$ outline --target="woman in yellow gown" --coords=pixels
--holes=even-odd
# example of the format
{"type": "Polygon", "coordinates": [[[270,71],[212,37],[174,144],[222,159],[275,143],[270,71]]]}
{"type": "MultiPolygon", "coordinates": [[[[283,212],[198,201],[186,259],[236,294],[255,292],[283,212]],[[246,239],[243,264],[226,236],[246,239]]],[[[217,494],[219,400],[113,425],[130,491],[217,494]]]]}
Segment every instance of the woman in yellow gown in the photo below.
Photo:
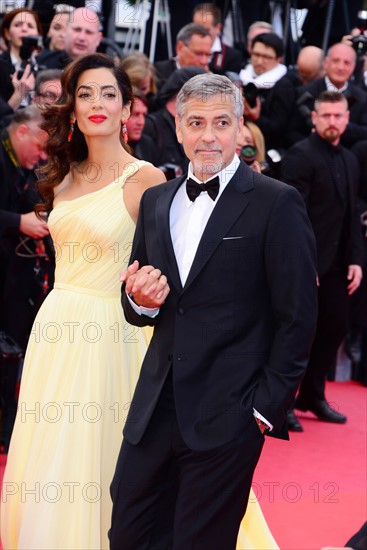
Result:
{"type": "MultiPolygon", "coordinates": [[[[165,181],[162,172],[147,163],[133,159],[120,143],[120,131],[129,115],[132,98],[131,87],[124,73],[115,67],[111,59],[101,54],[93,54],[76,61],[67,68],[63,76],[63,98],[46,113],[46,129],[49,134],[47,150],[50,159],[40,186],[45,203],[42,210],[52,209],[48,222],[55,246],[56,262],[55,285],[35,319],[26,354],[17,414],[3,482],[1,504],[1,535],[4,549],[41,550],[107,550],[112,505],[109,490],[121,442],[123,425],[149,338],[148,334],[125,323],[121,307],[119,273],[127,265],[141,195],[147,187],[165,181]]],[[[268,543],[271,537],[258,505],[252,502],[249,509],[250,528],[240,529],[239,548],[257,549],[274,548],[268,543]],[[247,537],[252,531],[257,538],[250,541],[247,537]]]]}

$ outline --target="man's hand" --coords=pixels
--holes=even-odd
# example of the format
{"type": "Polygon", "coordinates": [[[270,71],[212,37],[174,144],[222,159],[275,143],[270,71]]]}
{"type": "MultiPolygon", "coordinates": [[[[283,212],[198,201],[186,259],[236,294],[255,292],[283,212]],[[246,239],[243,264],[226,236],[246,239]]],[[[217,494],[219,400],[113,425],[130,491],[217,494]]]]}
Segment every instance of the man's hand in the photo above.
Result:
{"type": "Polygon", "coordinates": [[[161,274],[161,271],[149,265],[139,269],[139,261],[134,261],[121,275],[121,281],[126,283],[125,291],[133,297],[134,301],[138,306],[142,306],[148,308],[157,308],[161,307],[168,295],[170,290],[166,276],[161,274]]]}
{"type": "Polygon", "coordinates": [[[358,265],[349,265],[348,268],[348,273],[347,277],[348,281],[351,281],[348,286],[348,294],[351,295],[357,290],[360,285],[362,278],[363,274],[362,273],[362,268],[358,265]]]}
{"type": "Polygon", "coordinates": [[[30,237],[35,239],[42,238],[48,235],[49,232],[46,221],[39,219],[34,212],[29,212],[29,213],[21,215],[20,219],[20,223],[19,230],[24,234],[30,237]]]}
{"type": "Polygon", "coordinates": [[[256,121],[260,118],[261,112],[261,101],[259,97],[257,97],[255,107],[251,107],[247,101],[248,100],[244,99],[244,115],[245,119],[247,119],[251,121],[256,121]]]}
{"type": "Polygon", "coordinates": [[[14,90],[12,95],[8,101],[9,106],[14,110],[18,108],[26,94],[34,90],[35,86],[35,78],[33,73],[32,73],[30,64],[28,63],[20,80],[18,80],[18,70],[12,75],[11,79],[14,90]]]}

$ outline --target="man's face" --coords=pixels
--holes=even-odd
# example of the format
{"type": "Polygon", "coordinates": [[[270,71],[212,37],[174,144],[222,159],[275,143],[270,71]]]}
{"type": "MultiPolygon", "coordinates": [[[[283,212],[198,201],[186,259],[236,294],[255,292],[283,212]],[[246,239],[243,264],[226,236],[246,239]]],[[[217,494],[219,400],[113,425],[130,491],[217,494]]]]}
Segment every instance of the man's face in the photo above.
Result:
{"type": "Polygon", "coordinates": [[[54,103],[58,100],[61,95],[62,91],[61,82],[59,78],[54,80],[49,80],[42,83],[40,87],[40,93],[34,96],[34,101],[41,107],[46,107],[54,103]]]}
{"type": "Polygon", "coordinates": [[[355,67],[355,52],[351,46],[344,44],[337,44],[331,48],[328,55],[324,61],[324,66],[326,74],[332,83],[338,88],[343,87],[353,74],[355,67]]]}
{"type": "Polygon", "coordinates": [[[213,43],[221,31],[221,24],[214,25],[214,19],[212,13],[207,13],[204,9],[199,11],[194,14],[193,18],[193,22],[201,25],[207,29],[210,33],[211,38],[213,43]]]}
{"type": "Polygon", "coordinates": [[[277,56],[275,50],[271,47],[265,45],[259,42],[256,42],[253,47],[251,55],[251,63],[256,74],[256,75],[260,75],[272,69],[277,66],[280,62],[281,58],[277,56]]]}
{"type": "Polygon", "coordinates": [[[266,33],[273,32],[267,28],[258,27],[254,27],[248,34],[247,39],[247,50],[249,55],[251,56],[252,50],[252,42],[255,37],[261,34],[266,33]]]}
{"type": "Polygon", "coordinates": [[[99,23],[98,18],[94,12],[85,8],[78,8],[73,13],[66,32],[65,39],[65,49],[70,58],[73,60],[83,55],[95,53],[103,35],[99,31],[99,23]]]}
{"type": "Polygon", "coordinates": [[[136,141],[140,140],[144,127],[145,123],[145,119],[148,110],[145,104],[139,98],[135,98],[132,112],[126,124],[128,133],[128,137],[129,141],[136,141]]]}
{"type": "Polygon", "coordinates": [[[176,49],[178,61],[181,67],[192,66],[197,66],[209,71],[208,65],[211,55],[211,49],[212,41],[210,36],[193,35],[187,45],[179,41],[176,45],[176,49]]]}
{"type": "Polygon", "coordinates": [[[204,101],[196,98],[189,99],[185,104],[185,110],[182,118],[176,117],[176,130],[178,141],[183,144],[186,155],[192,163],[194,175],[203,182],[224,168],[232,161],[235,154],[237,141],[243,124],[243,120],[237,121],[234,110],[232,101],[230,97],[217,94],[204,101]]]}
{"type": "Polygon", "coordinates": [[[21,124],[17,129],[17,145],[13,144],[15,152],[21,168],[32,169],[41,161],[48,159],[44,151],[44,147],[48,136],[46,132],[40,128],[36,123],[29,123],[29,125],[21,124]]]}
{"type": "Polygon", "coordinates": [[[347,106],[344,102],[332,103],[324,102],[318,104],[317,111],[312,111],[312,121],[319,136],[334,145],[338,144],[341,136],[345,130],[349,120],[349,113],[347,106]]]}

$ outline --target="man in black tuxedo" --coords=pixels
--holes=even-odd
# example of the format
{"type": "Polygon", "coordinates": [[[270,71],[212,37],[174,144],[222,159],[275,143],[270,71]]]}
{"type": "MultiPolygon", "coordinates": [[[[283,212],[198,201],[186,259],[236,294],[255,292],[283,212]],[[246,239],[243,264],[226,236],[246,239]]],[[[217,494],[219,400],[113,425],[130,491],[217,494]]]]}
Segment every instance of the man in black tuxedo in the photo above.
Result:
{"type": "MultiPolygon", "coordinates": [[[[323,92],[315,102],[315,109],[312,113],[312,120],[316,130],[309,137],[294,145],[287,153],[282,164],[282,179],[299,190],[305,201],[316,238],[318,262],[318,302],[319,306],[317,329],[308,367],[300,388],[296,403],[296,408],[313,412],[320,420],[337,423],[346,423],[347,417],[328,405],[325,396],[325,382],[327,373],[335,367],[338,348],[346,334],[348,313],[348,296],[354,293],[359,286],[362,278],[363,248],[358,210],[356,204],[357,185],[359,180],[359,171],[357,161],[352,152],[340,145],[341,136],[347,127],[349,119],[348,103],[344,95],[338,92],[323,92]]],[[[289,422],[291,428],[301,432],[302,428],[297,419],[290,415],[289,422]]]]}
{"type": "Polygon", "coordinates": [[[314,238],[302,199],[291,187],[252,171],[235,155],[236,145],[243,122],[241,93],[226,76],[203,74],[189,79],[177,96],[176,133],[190,161],[188,175],[172,180],[145,193],[142,200],[130,265],[123,277],[122,301],[127,321],[138,326],[154,325],[155,330],[144,361],[124,430],[124,439],[111,489],[114,504],[110,536],[111,550],[157,548],[228,550],[234,549],[240,523],[246,509],[253,473],[264,442],[264,432],[287,440],[285,425],[286,412],[306,366],[316,321],[316,279],[314,238]]]}

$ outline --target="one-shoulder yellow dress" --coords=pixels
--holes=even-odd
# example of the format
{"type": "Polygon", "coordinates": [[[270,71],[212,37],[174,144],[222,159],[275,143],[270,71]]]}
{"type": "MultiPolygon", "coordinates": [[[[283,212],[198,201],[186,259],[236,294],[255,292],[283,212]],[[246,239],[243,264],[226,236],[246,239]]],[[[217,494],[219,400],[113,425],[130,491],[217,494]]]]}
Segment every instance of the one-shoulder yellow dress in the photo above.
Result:
{"type": "MultiPolygon", "coordinates": [[[[1,497],[1,535],[4,550],[107,550],[112,504],[109,491],[122,439],[122,430],[142,362],[150,338],[150,330],[141,330],[126,323],[120,303],[120,273],[128,264],[135,226],[124,205],[122,188],[126,179],[138,171],[145,162],[135,161],[127,166],[120,177],[101,189],[71,200],[57,202],[49,218],[49,228],[54,242],[56,258],[55,285],[41,307],[33,325],[25,358],[16,420],[10,446],[1,497]]],[[[241,530],[238,547],[259,550],[275,547],[258,504],[250,503],[247,517],[250,523],[249,540],[246,528],[241,530]]]]}

